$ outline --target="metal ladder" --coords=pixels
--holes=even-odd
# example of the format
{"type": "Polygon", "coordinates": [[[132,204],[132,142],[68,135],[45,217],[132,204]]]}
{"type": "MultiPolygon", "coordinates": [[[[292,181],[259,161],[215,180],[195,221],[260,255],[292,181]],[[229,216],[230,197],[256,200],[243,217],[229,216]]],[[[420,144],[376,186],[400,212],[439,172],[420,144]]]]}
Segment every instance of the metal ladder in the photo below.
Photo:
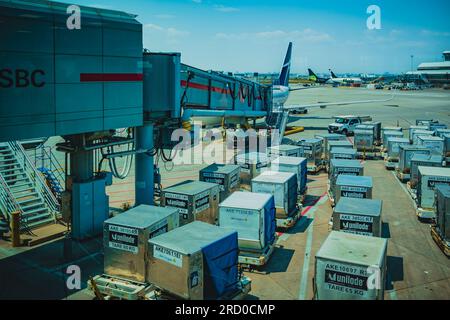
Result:
{"type": "Polygon", "coordinates": [[[17,211],[21,212],[21,230],[30,230],[39,226],[55,221],[60,208],[57,200],[47,185],[41,174],[32,163],[20,143],[11,141],[12,142],[0,143],[0,208],[5,218],[9,221],[12,212],[17,211]]]}

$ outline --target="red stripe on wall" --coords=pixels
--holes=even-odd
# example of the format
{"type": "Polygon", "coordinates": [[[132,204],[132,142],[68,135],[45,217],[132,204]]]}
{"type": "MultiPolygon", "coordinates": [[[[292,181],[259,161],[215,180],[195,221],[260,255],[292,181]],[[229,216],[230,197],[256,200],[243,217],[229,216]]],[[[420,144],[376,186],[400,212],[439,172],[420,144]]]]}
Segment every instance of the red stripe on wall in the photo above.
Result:
{"type": "Polygon", "coordinates": [[[139,81],[143,81],[143,74],[139,73],[80,73],[80,82],[116,82],[139,81]]]}
{"type": "MultiPolygon", "coordinates": [[[[201,84],[190,82],[189,81],[189,85],[186,80],[181,80],[181,86],[184,87],[189,86],[187,87],[201,90],[205,90],[208,91],[210,86],[201,84]]],[[[223,88],[215,87],[212,86],[211,89],[213,92],[225,94],[230,94],[232,90],[223,88]]]]}

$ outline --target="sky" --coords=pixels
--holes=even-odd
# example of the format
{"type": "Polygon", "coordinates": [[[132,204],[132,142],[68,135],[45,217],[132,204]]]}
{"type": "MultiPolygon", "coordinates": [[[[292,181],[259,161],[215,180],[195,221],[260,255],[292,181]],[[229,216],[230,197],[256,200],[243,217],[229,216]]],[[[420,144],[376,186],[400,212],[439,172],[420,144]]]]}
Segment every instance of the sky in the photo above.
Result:
{"type": "Polygon", "coordinates": [[[181,52],[182,62],[200,68],[236,72],[279,72],[289,41],[294,42],[291,72],[305,74],[310,67],[317,73],[326,73],[330,67],[336,73],[403,73],[411,70],[411,54],[414,69],[420,62],[441,61],[443,50],[450,50],[450,0],[411,0],[407,1],[391,0],[199,0],[74,0],[78,4],[124,11],[138,15],[137,20],[143,24],[143,47],[156,52],[181,52]],[[369,16],[366,9],[371,5],[378,5],[381,11],[381,30],[369,30],[366,23],[369,16]]]}

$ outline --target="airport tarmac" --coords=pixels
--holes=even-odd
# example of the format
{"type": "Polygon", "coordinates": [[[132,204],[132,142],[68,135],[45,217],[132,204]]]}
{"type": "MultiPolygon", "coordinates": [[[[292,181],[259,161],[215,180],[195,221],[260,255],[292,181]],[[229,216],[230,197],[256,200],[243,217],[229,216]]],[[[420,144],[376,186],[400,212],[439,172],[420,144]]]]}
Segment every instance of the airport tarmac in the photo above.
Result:
{"type": "MultiPolygon", "coordinates": [[[[385,170],[383,161],[366,161],[365,174],[374,177],[374,198],[383,200],[384,236],[388,238],[388,276],[385,299],[450,299],[450,263],[431,238],[429,224],[419,222],[416,216],[413,203],[405,188],[390,171],[385,170]]],[[[68,243],[61,239],[36,247],[12,249],[7,243],[0,241],[0,282],[2,286],[0,299],[32,298],[37,299],[91,299],[85,288],[89,277],[103,272],[102,237],[79,243],[68,243]],[[66,271],[68,265],[80,265],[82,290],[69,290],[66,285],[67,276],[66,271]]],[[[279,234],[278,247],[262,273],[246,273],[253,281],[249,299],[313,299],[312,281],[314,272],[314,256],[329,233],[329,221],[332,210],[326,195],[327,175],[323,173],[315,176],[309,176],[308,196],[304,205],[303,216],[294,228],[287,232],[279,234]]],[[[406,129],[418,119],[435,119],[450,126],[450,93],[443,90],[426,90],[410,92],[394,92],[395,99],[385,103],[311,109],[306,116],[291,116],[290,126],[305,126],[306,131],[289,137],[294,140],[326,132],[327,125],[332,122],[332,116],[345,114],[368,115],[385,126],[399,125],[406,129]]],[[[327,88],[293,91],[287,104],[294,104],[388,98],[393,92],[369,90],[361,88],[327,88]]],[[[198,179],[198,171],[206,165],[184,165],[176,166],[161,163],[162,185],[166,187],[185,180],[198,179]]],[[[112,207],[119,207],[124,203],[134,204],[134,168],[125,180],[114,180],[114,184],[107,189],[112,207]]]]}

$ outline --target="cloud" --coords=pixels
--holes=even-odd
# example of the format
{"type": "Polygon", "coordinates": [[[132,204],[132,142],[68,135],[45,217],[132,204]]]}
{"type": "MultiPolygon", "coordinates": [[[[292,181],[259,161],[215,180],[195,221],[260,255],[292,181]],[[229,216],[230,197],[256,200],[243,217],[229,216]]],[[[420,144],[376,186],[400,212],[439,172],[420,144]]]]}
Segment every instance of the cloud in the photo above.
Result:
{"type": "Polygon", "coordinates": [[[284,40],[306,42],[312,42],[316,43],[321,42],[328,42],[334,39],[327,33],[322,32],[308,28],[307,28],[303,30],[295,30],[291,31],[277,30],[267,31],[252,33],[218,33],[214,36],[218,39],[229,40],[247,40],[251,39],[278,40],[284,40]]]}
{"type": "Polygon", "coordinates": [[[445,32],[435,31],[424,29],[425,30],[421,30],[420,34],[423,36],[441,37],[450,37],[450,32],[445,32]]]}
{"type": "Polygon", "coordinates": [[[144,31],[149,30],[150,32],[154,32],[163,33],[167,36],[173,38],[180,37],[184,37],[190,35],[190,32],[185,30],[180,30],[173,27],[165,28],[161,26],[154,24],[145,24],[144,27],[144,31]]]}
{"type": "Polygon", "coordinates": [[[222,5],[215,5],[214,7],[216,11],[227,13],[237,12],[241,10],[239,9],[234,7],[230,7],[222,5]]]}

